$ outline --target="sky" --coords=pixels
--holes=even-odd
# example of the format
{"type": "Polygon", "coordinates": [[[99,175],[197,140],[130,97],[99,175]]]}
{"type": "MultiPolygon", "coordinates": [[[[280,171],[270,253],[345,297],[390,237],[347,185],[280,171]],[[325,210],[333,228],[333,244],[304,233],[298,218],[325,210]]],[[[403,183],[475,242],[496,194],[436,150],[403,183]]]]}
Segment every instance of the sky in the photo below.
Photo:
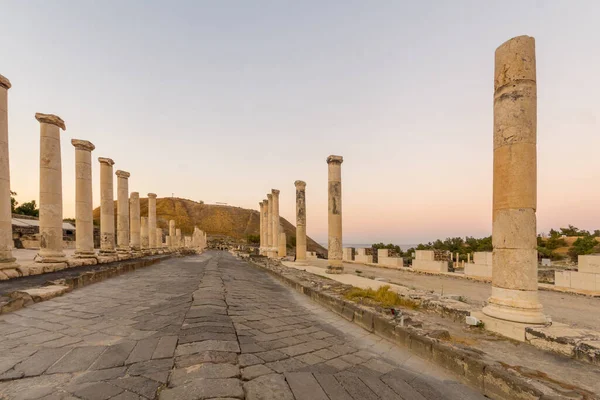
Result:
{"type": "Polygon", "coordinates": [[[99,206],[99,157],[113,158],[116,168],[131,172],[130,191],[229,204],[254,209],[272,188],[280,189],[280,214],[295,224],[295,180],[307,181],[307,234],[322,243],[327,237],[327,155],[342,155],[343,219],[344,243],[392,242],[398,244],[417,243],[453,236],[484,236],[491,235],[494,50],[514,36],[528,35],[536,37],[538,94],[538,232],[572,224],[583,229],[600,229],[600,98],[597,94],[600,87],[600,2],[592,1],[324,1],[158,1],[0,0],[0,72],[14,85],[9,91],[9,133],[11,185],[19,203],[39,198],[39,124],[34,117],[35,112],[58,114],[68,125],[61,137],[64,217],[74,217],[75,182],[73,138],[88,140],[96,145],[93,157],[94,207],[99,206]]]}

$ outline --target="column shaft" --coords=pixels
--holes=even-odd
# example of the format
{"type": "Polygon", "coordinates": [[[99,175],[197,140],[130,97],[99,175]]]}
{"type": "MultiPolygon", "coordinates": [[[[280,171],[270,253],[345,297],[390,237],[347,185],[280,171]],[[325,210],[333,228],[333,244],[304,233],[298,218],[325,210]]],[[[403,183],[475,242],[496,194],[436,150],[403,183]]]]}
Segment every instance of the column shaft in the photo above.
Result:
{"type": "Polygon", "coordinates": [[[273,257],[273,253],[272,249],[273,243],[273,198],[272,194],[267,194],[268,201],[267,220],[267,257],[273,257]]]}
{"type": "Polygon", "coordinates": [[[60,138],[60,129],[65,129],[64,122],[58,116],[37,113],[36,118],[40,123],[40,203],[39,208],[40,242],[39,262],[50,263],[67,261],[63,250],[63,234],[62,223],[63,215],[62,192],[62,172],[60,138]]]}
{"type": "Polygon", "coordinates": [[[144,250],[148,250],[149,246],[149,237],[148,218],[146,217],[142,217],[140,218],[141,222],[141,248],[144,250]]]}
{"type": "Polygon", "coordinates": [[[174,220],[170,220],[169,223],[169,231],[170,243],[170,247],[173,248],[177,247],[176,244],[176,225],[174,220]]]}
{"type": "Polygon", "coordinates": [[[73,139],[70,141],[75,148],[76,176],[76,247],[75,256],[84,258],[87,257],[95,257],[93,232],[94,228],[93,225],[92,166],[91,153],[96,147],[88,141],[73,139]]]}
{"type": "Polygon", "coordinates": [[[259,202],[259,227],[260,235],[259,254],[262,254],[263,249],[264,245],[264,229],[263,220],[264,208],[264,204],[261,200],[261,202],[259,202]]]}
{"type": "Polygon", "coordinates": [[[494,106],[494,163],[492,240],[494,249],[493,253],[492,294],[483,312],[489,316],[514,322],[541,324],[547,322],[538,298],[536,215],[537,197],[536,145],[537,141],[537,99],[535,41],[532,37],[520,36],[507,41],[498,48],[495,55],[494,106]]]}
{"type": "Polygon", "coordinates": [[[141,230],[140,207],[140,201],[138,192],[132,192],[130,195],[130,246],[132,250],[137,251],[141,250],[141,230]]]}
{"type": "Polygon", "coordinates": [[[156,233],[157,222],[156,218],[156,199],[157,195],[153,193],[148,193],[148,220],[149,240],[149,247],[152,249],[157,248],[156,233]]]}
{"type": "Polygon", "coordinates": [[[12,252],[13,245],[11,203],[9,161],[8,130],[8,115],[7,111],[8,105],[8,90],[11,86],[10,81],[0,74],[0,269],[16,268],[18,266],[15,262],[12,252]]]}
{"type": "Polygon", "coordinates": [[[161,228],[157,228],[155,229],[156,243],[156,247],[160,249],[163,247],[162,230],[161,228]]]}
{"type": "Polygon", "coordinates": [[[119,170],[116,171],[117,181],[117,243],[118,251],[123,252],[130,252],[129,225],[130,219],[128,178],[130,177],[130,173],[119,170]]]}
{"type": "Polygon", "coordinates": [[[295,181],[296,193],[296,262],[304,263],[306,260],[307,243],[306,236],[306,195],[305,193],[306,183],[302,181],[295,181]]]}
{"type": "Polygon", "coordinates": [[[100,254],[110,255],[115,253],[115,237],[114,214],[114,199],[113,176],[113,170],[114,160],[107,158],[99,158],[100,166],[101,203],[101,219],[100,223],[101,227],[101,243],[100,254]]]}
{"type": "Polygon", "coordinates": [[[276,189],[272,189],[272,198],[273,202],[272,211],[272,222],[273,226],[272,231],[272,245],[273,257],[278,257],[279,247],[280,224],[279,211],[279,197],[280,191],[276,189]]]}
{"type": "Polygon", "coordinates": [[[341,165],[343,161],[343,157],[331,155],[327,158],[328,168],[328,256],[329,264],[327,272],[332,273],[339,273],[343,272],[342,254],[342,194],[341,171],[341,165]]]}

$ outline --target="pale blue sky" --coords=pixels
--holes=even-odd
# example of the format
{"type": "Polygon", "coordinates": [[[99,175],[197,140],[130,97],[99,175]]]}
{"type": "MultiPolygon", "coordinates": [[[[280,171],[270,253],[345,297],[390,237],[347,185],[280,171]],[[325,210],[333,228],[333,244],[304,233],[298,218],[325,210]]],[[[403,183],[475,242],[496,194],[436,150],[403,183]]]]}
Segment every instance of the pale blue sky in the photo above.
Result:
{"type": "MultiPolygon", "coordinates": [[[[218,201],[255,209],[271,188],[281,189],[281,214],[294,223],[294,180],[307,181],[308,233],[317,240],[326,239],[326,158],[330,153],[343,155],[344,242],[349,243],[381,241],[411,243],[449,236],[469,235],[482,236],[491,233],[493,64],[495,48],[512,37],[524,34],[536,37],[538,74],[538,230],[572,223],[584,229],[600,229],[600,169],[597,164],[600,144],[600,73],[600,2],[591,1],[212,1],[0,1],[0,70],[14,85],[9,92],[9,125],[12,186],[21,202],[38,197],[39,129],[34,112],[54,113],[66,120],[67,130],[62,137],[65,218],[74,215],[74,154],[70,138],[89,139],[97,148],[92,157],[113,157],[116,168],[131,172],[130,190],[213,202],[218,201]]],[[[94,161],[94,203],[99,206],[99,167],[94,161]]]]}

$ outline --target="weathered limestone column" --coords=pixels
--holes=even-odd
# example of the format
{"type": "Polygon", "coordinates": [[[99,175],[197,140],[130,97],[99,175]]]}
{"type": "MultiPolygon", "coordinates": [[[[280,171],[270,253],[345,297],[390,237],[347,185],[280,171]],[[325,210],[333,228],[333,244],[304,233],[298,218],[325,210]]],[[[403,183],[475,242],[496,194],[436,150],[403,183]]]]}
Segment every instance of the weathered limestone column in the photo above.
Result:
{"type": "Polygon", "coordinates": [[[8,141],[8,115],[7,111],[8,105],[8,91],[11,87],[10,81],[0,74],[0,270],[5,269],[13,269],[19,266],[16,262],[12,254],[13,243],[12,230],[10,194],[9,150],[8,141]]]}
{"type": "Polygon", "coordinates": [[[91,152],[96,148],[91,142],[83,140],[72,139],[71,144],[75,147],[76,191],[76,246],[75,257],[82,258],[97,257],[94,250],[93,229],[93,212],[92,165],[91,152]]]}
{"type": "Polygon", "coordinates": [[[263,240],[263,244],[262,255],[267,256],[268,240],[268,223],[269,211],[268,213],[269,202],[267,199],[263,199],[263,209],[261,222],[263,227],[263,233],[264,237],[263,240]]]}
{"type": "Polygon", "coordinates": [[[307,249],[306,238],[306,197],[305,193],[306,183],[299,180],[294,182],[296,190],[296,262],[300,264],[306,264],[306,253],[307,249]]]}
{"type": "Polygon", "coordinates": [[[130,246],[133,251],[137,252],[141,250],[141,230],[140,207],[140,201],[138,192],[132,192],[130,195],[130,246]]]}
{"type": "Polygon", "coordinates": [[[101,202],[101,219],[100,223],[101,227],[101,246],[99,254],[102,255],[112,255],[116,252],[115,247],[114,205],[113,172],[114,161],[109,158],[105,158],[99,157],[100,167],[101,202]]]}
{"type": "Polygon", "coordinates": [[[148,193],[148,220],[149,240],[149,246],[152,250],[158,247],[156,241],[156,229],[157,225],[156,214],[156,201],[157,195],[153,193],[148,193]]]}
{"type": "Polygon", "coordinates": [[[39,211],[40,237],[40,250],[37,261],[44,263],[62,263],[67,260],[63,251],[63,234],[62,223],[63,215],[62,192],[62,169],[61,162],[60,129],[65,130],[66,128],[63,120],[55,115],[36,113],[35,117],[40,123],[40,200],[39,211]]]}
{"type": "Polygon", "coordinates": [[[267,245],[266,254],[269,258],[273,257],[273,253],[272,249],[273,243],[273,197],[270,193],[266,195],[268,199],[267,220],[267,245]]]}
{"type": "Polygon", "coordinates": [[[131,176],[129,172],[119,170],[116,171],[117,181],[117,250],[122,253],[130,253],[129,226],[130,219],[129,212],[129,195],[128,178],[131,176]]]}
{"type": "Polygon", "coordinates": [[[148,250],[149,248],[149,237],[148,218],[146,217],[142,217],[140,218],[141,222],[141,246],[142,250],[148,250]]]}
{"type": "Polygon", "coordinates": [[[328,167],[328,259],[329,263],[326,273],[342,273],[344,269],[342,261],[342,195],[341,172],[341,165],[343,161],[343,156],[330,155],[327,159],[328,167]]]}
{"type": "Polygon", "coordinates": [[[166,247],[170,248],[172,247],[171,240],[171,236],[169,235],[167,235],[165,239],[166,245],[166,247]]]}
{"type": "Polygon", "coordinates": [[[280,191],[276,189],[272,189],[272,197],[273,201],[272,212],[272,222],[273,226],[272,237],[273,242],[272,245],[273,257],[278,257],[279,241],[279,228],[280,224],[279,205],[279,197],[280,191]]]}
{"type": "Polygon", "coordinates": [[[162,229],[160,228],[156,228],[155,231],[156,248],[162,249],[163,245],[162,234],[162,229]]]}
{"type": "Polygon", "coordinates": [[[264,202],[262,201],[260,202],[259,203],[259,221],[260,237],[259,254],[262,254],[264,246],[264,226],[263,222],[264,206],[264,202]]]}
{"type": "Polygon", "coordinates": [[[494,168],[493,197],[493,225],[492,229],[493,247],[492,295],[483,311],[485,315],[502,320],[530,324],[542,324],[547,322],[538,296],[536,217],[537,195],[536,146],[537,124],[536,63],[534,37],[520,36],[507,41],[498,48],[495,55],[494,104],[494,168]]]}
{"type": "Polygon", "coordinates": [[[286,234],[284,233],[282,228],[280,228],[279,238],[278,245],[278,257],[282,258],[287,256],[286,239],[286,234]]]}
{"type": "Polygon", "coordinates": [[[173,248],[176,248],[176,227],[175,220],[170,220],[169,223],[169,234],[171,246],[169,247],[173,248]]]}
{"type": "Polygon", "coordinates": [[[178,248],[182,248],[183,246],[183,241],[182,236],[181,229],[177,228],[176,231],[176,247],[178,248]]]}

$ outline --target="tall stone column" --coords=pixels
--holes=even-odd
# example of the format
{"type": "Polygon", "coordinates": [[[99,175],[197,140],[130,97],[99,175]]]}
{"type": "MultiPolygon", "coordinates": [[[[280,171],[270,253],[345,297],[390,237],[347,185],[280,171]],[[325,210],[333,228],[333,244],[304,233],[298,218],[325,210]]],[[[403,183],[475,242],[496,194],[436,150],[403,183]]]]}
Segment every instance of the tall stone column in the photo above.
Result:
{"type": "Polygon", "coordinates": [[[278,258],[282,258],[287,256],[287,250],[286,235],[281,226],[280,227],[279,231],[278,252],[278,258]]]}
{"type": "Polygon", "coordinates": [[[160,249],[162,249],[163,245],[162,234],[162,229],[160,228],[156,228],[155,231],[156,243],[156,247],[160,249]]]}
{"type": "Polygon", "coordinates": [[[148,193],[148,219],[149,241],[149,248],[153,249],[157,248],[156,235],[157,220],[156,219],[156,201],[157,195],[153,193],[148,193]]]}
{"type": "Polygon", "coordinates": [[[272,245],[273,257],[278,257],[279,247],[279,229],[280,225],[279,204],[279,198],[280,190],[272,189],[272,197],[273,201],[272,212],[272,222],[273,226],[272,235],[272,245]]]}
{"type": "Polygon", "coordinates": [[[141,246],[142,250],[148,250],[149,248],[149,237],[148,218],[146,217],[142,217],[140,218],[141,222],[141,246]]]}
{"type": "Polygon", "coordinates": [[[268,255],[267,251],[268,247],[268,223],[269,211],[268,213],[269,202],[267,199],[263,199],[263,209],[261,221],[263,228],[263,244],[262,255],[266,256],[268,255]]]}
{"type": "Polygon", "coordinates": [[[94,249],[93,226],[92,165],[91,152],[96,148],[91,142],[83,140],[72,139],[71,144],[75,147],[76,199],[76,246],[75,257],[81,258],[96,257],[94,249]]]}
{"type": "Polygon", "coordinates": [[[176,247],[178,248],[182,248],[183,246],[183,240],[182,236],[181,229],[177,228],[176,231],[176,247]]]}
{"type": "Polygon", "coordinates": [[[306,230],[306,197],[305,193],[306,183],[299,180],[294,182],[296,190],[296,262],[300,264],[306,264],[306,253],[307,249],[306,230]]]}
{"type": "Polygon", "coordinates": [[[100,167],[101,202],[101,219],[100,223],[101,233],[101,246],[99,254],[102,255],[112,255],[116,253],[115,246],[114,206],[113,170],[114,161],[109,158],[105,158],[99,157],[100,167]]]}
{"type": "Polygon", "coordinates": [[[274,256],[273,251],[273,197],[270,193],[266,195],[268,199],[267,220],[267,256],[271,258],[274,256]]]}
{"type": "Polygon", "coordinates": [[[176,246],[176,241],[175,243],[176,237],[176,227],[175,220],[170,220],[169,223],[169,228],[170,246],[171,248],[175,248],[176,246]]]}
{"type": "Polygon", "coordinates": [[[117,177],[117,250],[122,253],[126,253],[130,252],[129,227],[130,218],[129,213],[129,195],[128,178],[131,176],[129,172],[119,170],[115,173],[117,177]]]}
{"type": "Polygon", "coordinates": [[[133,251],[137,252],[141,250],[141,230],[140,207],[140,201],[138,192],[132,192],[130,195],[130,246],[133,251]]]}
{"type": "Polygon", "coordinates": [[[536,214],[537,198],[536,144],[537,126],[537,99],[535,41],[533,37],[521,36],[507,41],[497,49],[495,55],[494,104],[494,143],[493,224],[492,228],[493,250],[492,294],[482,312],[488,316],[501,320],[529,324],[543,324],[547,321],[538,298],[536,214]]]}
{"type": "Polygon", "coordinates": [[[8,105],[8,90],[11,86],[10,81],[0,74],[0,269],[9,269],[19,267],[12,254],[13,241],[12,232],[12,221],[10,197],[9,147],[8,144],[8,115],[7,111],[8,105]]]}
{"type": "Polygon", "coordinates": [[[259,221],[260,237],[259,254],[262,254],[264,246],[264,227],[263,220],[264,208],[264,204],[261,200],[261,202],[259,202],[259,221]]]}
{"type": "Polygon", "coordinates": [[[344,269],[342,261],[342,197],[341,170],[341,165],[343,161],[343,156],[330,155],[327,159],[328,167],[328,258],[329,264],[326,272],[331,273],[342,273],[344,269]]]}
{"type": "Polygon", "coordinates": [[[63,249],[63,235],[62,173],[60,138],[60,129],[65,130],[66,128],[63,120],[55,115],[36,113],[35,117],[40,123],[40,198],[39,213],[40,235],[40,250],[37,261],[44,263],[64,263],[66,259],[63,249]]]}

